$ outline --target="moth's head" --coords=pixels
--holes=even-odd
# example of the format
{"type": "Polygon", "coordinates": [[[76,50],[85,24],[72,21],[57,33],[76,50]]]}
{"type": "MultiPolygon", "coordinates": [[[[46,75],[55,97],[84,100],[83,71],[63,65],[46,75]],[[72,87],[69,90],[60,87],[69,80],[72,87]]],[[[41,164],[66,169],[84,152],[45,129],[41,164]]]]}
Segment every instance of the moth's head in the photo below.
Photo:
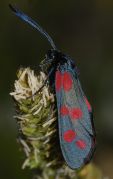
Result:
{"type": "Polygon", "coordinates": [[[45,56],[45,59],[40,63],[40,67],[41,67],[43,71],[48,71],[48,68],[49,70],[52,66],[56,65],[57,62],[59,58],[58,55],[59,57],[60,52],[56,50],[52,49],[50,51],[49,49],[45,56]]]}
{"type": "Polygon", "coordinates": [[[57,59],[60,59],[62,55],[60,51],[52,49],[48,51],[46,55],[46,60],[49,61],[53,61],[54,62],[59,60],[57,59]]]}

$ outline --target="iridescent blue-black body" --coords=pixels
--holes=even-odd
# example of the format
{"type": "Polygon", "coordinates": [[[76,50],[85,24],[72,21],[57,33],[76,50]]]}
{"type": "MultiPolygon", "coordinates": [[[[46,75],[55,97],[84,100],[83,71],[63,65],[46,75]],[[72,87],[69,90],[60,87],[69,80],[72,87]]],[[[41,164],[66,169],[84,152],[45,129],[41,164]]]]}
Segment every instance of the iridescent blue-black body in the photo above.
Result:
{"type": "Polygon", "coordinates": [[[59,132],[60,144],[62,152],[63,155],[66,162],[72,169],[76,169],[81,167],[85,164],[90,161],[95,149],[95,132],[92,115],[92,110],[90,105],[82,89],[78,76],[77,69],[75,65],[73,60],[68,56],[63,54],[60,52],[52,50],[51,50],[47,53],[46,58],[46,62],[50,63],[48,70],[48,74],[50,71],[51,73],[49,77],[50,86],[53,86],[55,91],[58,113],[58,120],[59,132]]]}

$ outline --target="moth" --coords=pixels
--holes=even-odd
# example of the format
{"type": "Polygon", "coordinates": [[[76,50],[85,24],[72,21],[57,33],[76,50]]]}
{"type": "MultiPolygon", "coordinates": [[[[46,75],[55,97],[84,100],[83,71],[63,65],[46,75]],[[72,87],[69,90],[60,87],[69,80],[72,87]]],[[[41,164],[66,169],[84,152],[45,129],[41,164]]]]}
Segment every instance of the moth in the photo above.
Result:
{"type": "Polygon", "coordinates": [[[90,161],[94,153],[96,144],[96,135],[93,121],[92,108],[82,89],[78,76],[78,72],[76,66],[74,62],[69,56],[64,54],[58,50],[55,44],[52,39],[46,31],[42,29],[42,27],[37,23],[21,11],[11,5],[10,6],[11,10],[20,18],[25,21],[39,31],[48,41],[51,45],[52,49],[47,52],[45,61],[42,66],[50,64],[47,70],[48,74],[47,80],[50,82],[50,86],[54,86],[56,98],[58,114],[58,125],[60,145],[63,156],[68,166],[72,169],[76,169],[80,168],[90,161]]]}

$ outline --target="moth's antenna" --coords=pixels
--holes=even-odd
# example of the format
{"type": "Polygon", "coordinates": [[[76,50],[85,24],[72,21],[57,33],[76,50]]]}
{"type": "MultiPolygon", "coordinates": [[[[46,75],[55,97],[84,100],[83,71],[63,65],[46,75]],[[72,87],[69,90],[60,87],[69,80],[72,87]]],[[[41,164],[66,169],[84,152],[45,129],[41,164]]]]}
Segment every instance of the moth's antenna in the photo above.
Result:
{"type": "Polygon", "coordinates": [[[40,25],[33,20],[31,20],[33,19],[29,17],[21,11],[10,4],[9,5],[10,9],[12,10],[15,15],[19,17],[26,22],[32,26],[36,29],[43,35],[45,36],[50,43],[53,49],[56,50],[57,50],[56,46],[53,41],[52,39],[46,31],[44,30],[43,29],[40,25]]]}

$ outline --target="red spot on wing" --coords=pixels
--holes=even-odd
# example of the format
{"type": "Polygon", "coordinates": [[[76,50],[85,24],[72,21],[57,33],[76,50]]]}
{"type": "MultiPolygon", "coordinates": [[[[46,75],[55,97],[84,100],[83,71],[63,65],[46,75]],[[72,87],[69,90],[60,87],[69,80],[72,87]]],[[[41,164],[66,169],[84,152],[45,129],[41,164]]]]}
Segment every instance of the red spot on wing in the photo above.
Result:
{"type": "Polygon", "coordinates": [[[68,115],[69,111],[67,107],[64,105],[65,106],[61,106],[60,112],[62,116],[68,115]]]}
{"type": "Polygon", "coordinates": [[[62,81],[62,75],[60,71],[57,71],[56,74],[56,78],[55,83],[56,87],[56,91],[59,91],[61,89],[62,81]]]}
{"type": "Polygon", "coordinates": [[[79,108],[71,108],[69,112],[70,114],[71,119],[80,119],[82,117],[82,113],[83,114],[81,109],[79,108]]]}
{"type": "Polygon", "coordinates": [[[76,135],[76,133],[72,130],[66,130],[68,131],[64,132],[63,137],[66,142],[71,142],[75,139],[76,135]]]}
{"type": "Polygon", "coordinates": [[[81,149],[85,149],[86,148],[86,144],[84,140],[80,140],[76,141],[76,143],[77,147],[81,149]]]}
{"type": "Polygon", "coordinates": [[[72,78],[69,72],[64,72],[63,77],[63,85],[64,91],[69,91],[72,87],[72,82],[73,84],[72,79],[72,78]]]}
{"type": "Polygon", "coordinates": [[[88,111],[92,111],[91,105],[90,104],[87,98],[85,96],[85,100],[88,110],[88,111]]]}

